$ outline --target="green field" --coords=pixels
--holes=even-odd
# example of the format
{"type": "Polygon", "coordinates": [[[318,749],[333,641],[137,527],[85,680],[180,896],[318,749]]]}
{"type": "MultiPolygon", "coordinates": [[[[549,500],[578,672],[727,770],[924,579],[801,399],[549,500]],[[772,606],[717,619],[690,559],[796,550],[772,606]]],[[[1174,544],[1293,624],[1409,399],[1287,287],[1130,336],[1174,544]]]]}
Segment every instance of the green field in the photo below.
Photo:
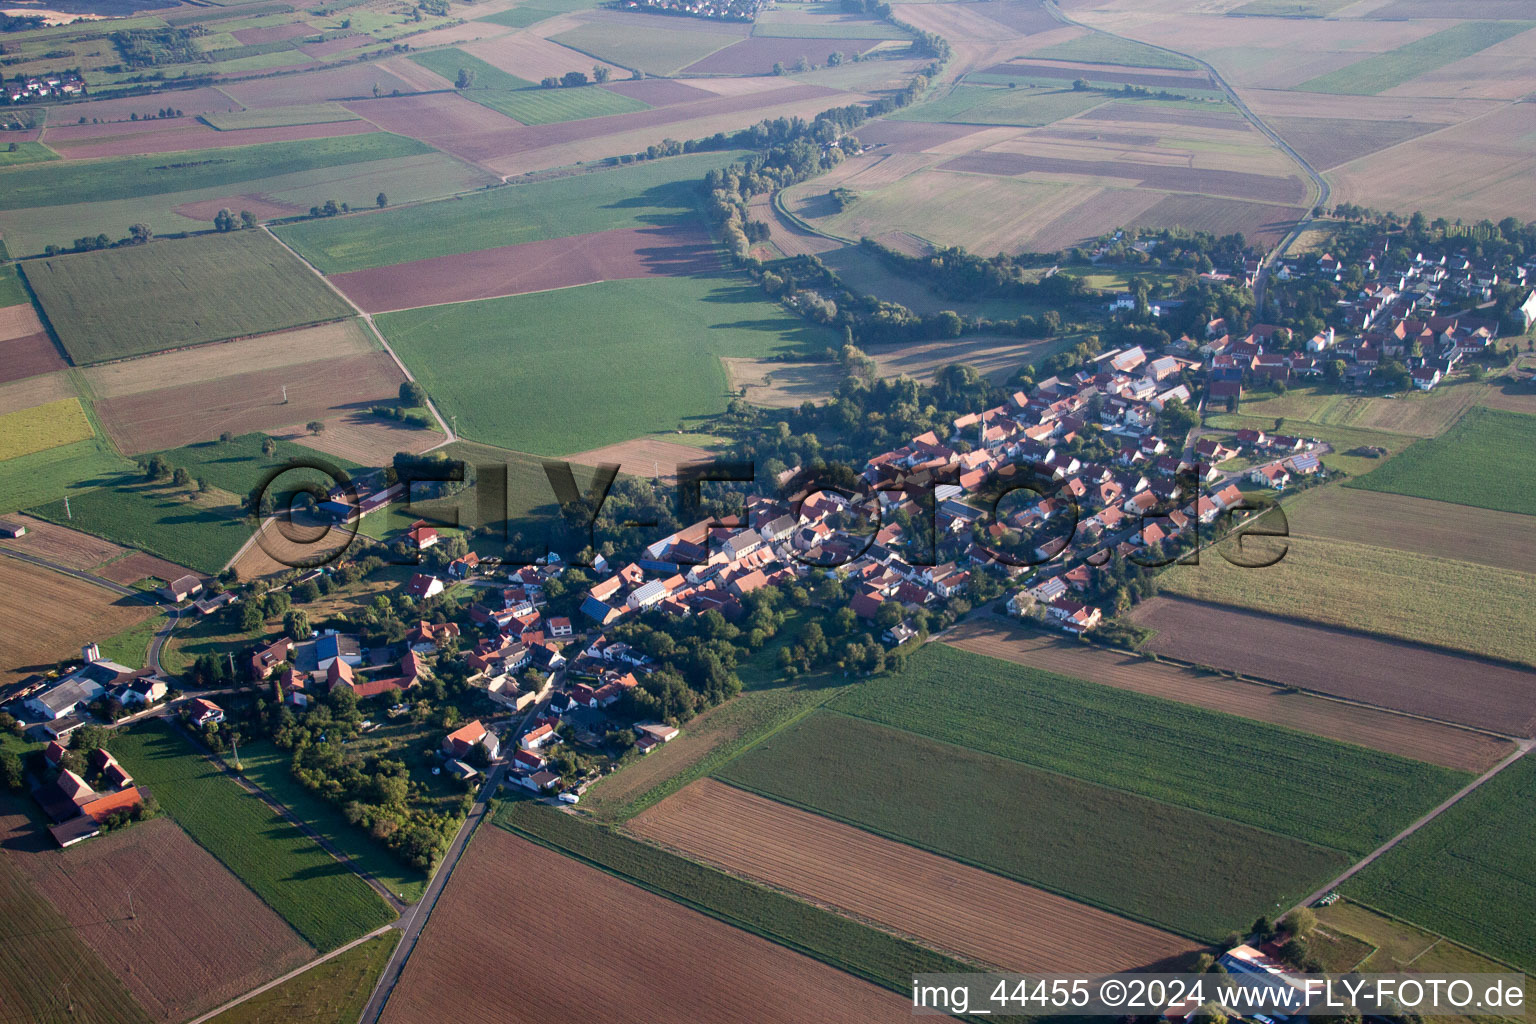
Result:
{"type": "Polygon", "coordinates": [[[132,465],[113,451],[107,443],[99,437],[0,462],[0,515],[54,502],[60,502],[59,514],[63,516],[62,499],[67,495],[73,498],[118,480],[132,465]]]}
{"type": "Polygon", "coordinates": [[[446,415],[457,415],[460,433],[477,440],[538,455],[568,454],[683,425],[722,413],[728,401],[726,376],[718,356],[766,356],[777,352],[819,349],[836,343],[833,334],[786,314],[743,277],[660,277],[610,282],[511,297],[410,310],[377,316],[377,325],[446,415]],[[517,381],[538,381],[509,402],[507,388],[517,381]]]}
{"type": "MultiPolygon", "coordinates": [[[[1331,423],[1322,423],[1286,418],[1281,428],[1285,433],[1328,442],[1334,450],[1320,458],[1328,469],[1339,469],[1351,474],[1367,473],[1382,465],[1381,457],[1357,456],[1346,454],[1351,450],[1364,447],[1381,447],[1394,456],[1402,452],[1412,442],[1412,438],[1404,435],[1331,423]]],[[[1234,431],[1245,429],[1257,429],[1271,432],[1275,430],[1275,418],[1251,415],[1241,412],[1237,414],[1222,413],[1207,416],[1205,424],[1215,430],[1234,431]]]]}
{"type": "MultiPolygon", "coordinates": [[[[7,1019],[23,1022],[67,1021],[82,1024],[148,1024],[150,1018],[115,975],[30,881],[12,854],[0,854],[0,906],[5,907],[5,927],[0,932],[0,997],[7,1019]]],[[[11,798],[5,797],[0,809],[11,811],[11,798]]],[[[36,853],[23,853],[19,856],[41,856],[36,853]]]]}
{"type": "Polygon", "coordinates": [[[292,755],[264,740],[241,748],[241,760],[246,776],[287,808],[293,814],[389,889],[409,902],[419,899],[427,880],[425,875],[406,866],[360,827],[348,823],[340,808],[307,788],[293,776],[290,765],[292,755]]]}
{"type": "Polygon", "coordinates": [[[1215,939],[1279,905],[1289,905],[1353,860],[1345,854],[1183,808],[839,714],[821,711],[757,744],[715,774],[724,781],[885,836],[1192,937],[1215,939]]]}
{"type": "Polygon", "coordinates": [[[204,114],[201,119],[218,130],[235,130],[251,128],[264,128],[342,122],[361,119],[358,115],[333,101],[308,104],[220,113],[204,114]]]}
{"type": "MultiPolygon", "coordinates": [[[[196,479],[203,479],[213,486],[235,495],[244,496],[261,483],[266,475],[277,468],[302,461],[326,463],[349,473],[359,469],[356,463],[335,455],[324,453],[284,440],[275,439],[276,449],[272,457],[263,456],[261,449],[267,435],[249,432],[227,441],[210,441],[159,452],[172,468],[185,468],[196,479]]],[[[318,470],[301,471],[296,468],[285,473],[280,480],[284,495],[290,494],[302,484],[312,482],[328,488],[336,484],[318,470]]]]}
{"type": "Polygon", "coordinates": [[[728,164],[741,155],[738,151],[684,156],[534,183],[491,189],[458,199],[389,210],[364,216],[310,221],[278,227],[277,233],[325,274],[332,274],[446,255],[614,229],[677,224],[695,216],[699,182],[708,171],[728,164]]]}
{"type": "Polygon", "coordinates": [[[69,162],[59,166],[26,166],[0,171],[0,211],[42,206],[58,206],[217,187],[229,193],[248,191],[230,186],[239,182],[295,172],[432,152],[428,146],[407,138],[380,132],[334,138],[192,151],[196,154],[172,153],[69,162]]]}
{"type": "Polygon", "coordinates": [[[1536,21],[1465,21],[1385,53],[1375,55],[1304,82],[1294,88],[1299,90],[1327,93],[1373,95],[1407,82],[1419,76],[1472,55],[1536,26],[1536,21]]]}
{"type": "Polygon", "coordinates": [[[370,161],[362,165],[340,164],[179,191],[58,206],[46,206],[0,212],[0,224],[14,253],[40,254],[48,244],[69,245],[74,239],[104,233],[114,239],[126,235],[130,224],[147,222],[159,235],[208,230],[220,206],[240,214],[243,195],[258,194],[270,203],[285,204],[296,215],[332,199],[356,209],[373,209],[377,195],[382,191],[391,205],[435,199],[478,188],[495,181],[489,174],[444,154],[433,152],[370,161]]]}
{"type": "Polygon", "coordinates": [[[149,353],[233,337],[265,333],[350,316],[354,310],[312,272],[263,231],[252,230],[30,261],[23,271],[69,355],[77,365],[149,353]]]}
{"type": "Polygon", "coordinates": [[[151,483],[136,468],[90,479],[93,489],[71,491],[67,509],[62,499],[28,509],[31,514],[158,555],[178,564],[209,574],[219,573],[251,535],[254,528],[244,516],[244,507],[235,496],[217,491],[202,496],[164,481],[151,483]]]}
{"type": "Polygon", "coordinates": [[[603,870],[623,880],[893,990],[907,991],[914,973],[942,973],[968,970],[961,962],[853,920],[638,841],[547,808],[530,800],[502,801],[493,820],[496,825],[603,870]]]}
{"type": "Polygon", "coordinates": [[[670,26],[668,18],[661,17],[654,28],[627,23],[591,22],[552,37],[553,41],[621,67],[643,70],[649,74],[670,75],[740,40],[733,35],[708,31],[690,31],[670,26]]]}
{"type": "Polygon", "coordinates": [[[523,28],[555,16],[561,12],[524,6],[498,12],[480,17],[473,20],[515,28],[523,28]]]}
{"type": "Polygon", "coordinates": [[[1462,774],[1384,753],[1107,686],[1097,685],[935,643],[911,658],[905,673],[863,683],[829,704],[829,709],[1074,777],[1355,854],[1367,854],[1468,780],[1462,774]]]}
{"type": "Polygon", "coordinates": [[[155,615],[111,637],[99,641],[101,657],[135,669],[146,667],[148,649],[153,636],[165,626],[166,616],[163,611],[157,611],[155,615]]]}
{"type": "Polygon", "coordinates": [[[1425,927],[1483,953],[1505,960],[1527,971],[1536,970],[1536,938],[1529,926],[1529,909],[1536,904],[1536,845],[1533,838],[1533,803],[1536,799],[1536,761],[1528,756],[1509,767],[1346,883],[1342,890],[1352,898],[1425,927]]]}
{"type": "Polygon", "coordinates": [[[1220,558],[1202,558],[1200,565],[1176,565],[1159,574],[1163,592],[1334,625],[1536,666],[1536,649],[1529,640],[1536,631],[1536,579],[1520,571],[1358,543],[1304,535],[1294,535],[1284,541],[1255,541],[1264,552],[1273,544],[1285,544],[1285,555],[1279,563],[1259,570],[1234,567],[1220,558]]]}
{"type": "Polygon", "coordinates": [[[19,276],[15,264],[2,264],[0,268],[0,308],[29,303],[30,300],[19,276]]]}
{"type": "Polygon", "coordinates": [[[369,886],[196,751],[190,743],[166,724],[152,723],[114,732],[108,746],[140,783],[150,787],[163,807],[193,839],[210,851],[316,948],[324,952],[390,922],[394,913],[369,886]]]}
{"type": "Polygon", "coordinates": [[[837,49],[837,40],[848,39],[906,40],[912,38],[909,33],[887,22],[865,21],[836,21],[831,15],[817,19],[825,23],[797,21],[776,21],[760,18],[753,26],[752,35],[757,37],[819,39],[827,40],[831,51],[837,49]]]}
{"type": "Polygon", "coordinates": [[[893,120],[1029,126],[1045,125],[1105,103],[1105,98],[1096,92],[1059,89],[1008,88],[1004,86],[976,85],[959,85],[946,95],[932,101],[903,109],[888,117],[893,120]]]}
{"type": "Polygon", "coordinates": [[[1251,1],[1228,12],[1230,15],[1316,18],[1327,17],[1356,0],[1249,0],[1251,1]]]}
{"type": "Polygon", "coordinates": [[[1346,485],[1508,512],[1536,515],[1536,416],[1474,406],[1451,430],[1439,437],[1418,442],[1368,475],[1349,481],[1346,485]]]}
{"type": "Polygon", "coordinates": [[[377,980],[399,941],[399,932],[391,931],[337,956],[212,1018],[210,1024],[356,1024],[377,980]]]}
{"type": "Polygon", "coordinates": [[[14,144],[17,148],[12,152],[8,147],[0,149],[0,168],[46,161],[59,160],[59,155],[41,143],[29,141],[14,144]]]}
{"type": "MultiPolygon", "coordinates": [[[[473,72],[475,80],[471,87],[460,92],[465,97],[528,125],[539,125],[650,109],[648,104],[594,85],[569,88],[544,89],[539,84],[514,76],[456,47],[414,55],[411,60],[454,82],[460,69],[473,72]]],[[[574,67],[569,70],[579,70],[590,75],[590,67],[574,67]]]]}
{"type": "Polygon", "coordinates": [[[84,441],[95,435],[78,398],[67,398],[0,415],[0,462],[84,441]]]}
{"type": "Polygon", "coordinates": [[[1193,69],[1199,67],[1195,62],[1179,55],[1144,43],[1099,32],[1093,33],[1031,52],[1027,56],[1031,58],[1171,69],[1193,69]]]}

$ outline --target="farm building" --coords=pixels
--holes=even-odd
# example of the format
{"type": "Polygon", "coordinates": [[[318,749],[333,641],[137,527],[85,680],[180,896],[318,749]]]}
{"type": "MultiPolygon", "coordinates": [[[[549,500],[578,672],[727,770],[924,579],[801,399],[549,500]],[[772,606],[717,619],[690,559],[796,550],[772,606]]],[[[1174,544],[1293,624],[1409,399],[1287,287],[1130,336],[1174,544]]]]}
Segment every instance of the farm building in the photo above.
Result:
{"type": "Polygon", "coordinates": [[[110,687],[137,676],[136,670],[110,661],[94,660],[64,677],[24,702],[25,709],[47,721],[59,720],[71,715],[79,708],[97,699],[110,687]]]}
{"type": "Polygon", "coordinates": [[[441,594],[444,590],[443,582],[435,576],[427,574],[415,574],[408,584],[406,590],[411,597],[420,601],[441,594]]]}
{"type": "Polygon", "coordinates": [[[165,584],[159,592],[164,598],[172,603],[179,603],[202,591],[203,583],[197,576],[185,575],[165,584]]]}
{"type": "Polygon", "coordinates": [[[12,539],[22,537],[27,533],[27,527],[21,523],[9,520],[0,520],[0,537],[12,539]]]}

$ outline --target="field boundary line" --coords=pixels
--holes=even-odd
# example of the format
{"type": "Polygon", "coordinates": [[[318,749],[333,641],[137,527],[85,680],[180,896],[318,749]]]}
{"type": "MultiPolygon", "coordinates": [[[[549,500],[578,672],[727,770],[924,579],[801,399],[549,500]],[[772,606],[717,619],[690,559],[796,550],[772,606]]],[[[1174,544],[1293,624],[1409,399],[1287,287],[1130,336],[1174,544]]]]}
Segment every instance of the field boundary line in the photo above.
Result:
{"type": "Polygon", "coordinates": [[[1517,750],[1474,780],[1352,866],[1346,871],[1296,905],[1292,910],[1309,906],[1347,881],[1462,800],[1484,784],[1528,754],[1536,744],[1536,739],[1521,740],[1517,750]]]}
{"type": "Polygon", "coordinates": [[[1495,955],[1487,953],[1469,944],[1441,935],[1432,929],[1367,902],[1353,897],[1344,897],[1347,902],[1366,908],[1372,912],[1388,919],[1420,930],[1435,936],[1435,942],[1415,956],[1414,960],[1419,959],[1430,948],[1442,942],[1447,942],[1454,946],[1462,948],[1491,961],[1508,967],[1513,972],[1526,973],[1525,970],[1495,955]]]}
{"type": "MultiPolygon", "coordinates": [[[[372,334],[408,381],[415,383],[416,379],[409,369],[391,347],[374,323],[372,315],[362,310],[311,263],[266,226],[262,225],[261,230],[297,259],[329,289],[344,301],[367,326],[372,334]]],[[[425,451],[430,452],[447,445],[458,439],[428,394],[426,405],[445,436],[445,440],[425,451]]]]}
{"type": "Polygon", "coordinates": [[[392,924],[383,926],[309,962],[242,995],[186,1023],[189,1024],[201,1024],[277,986],[295,978],[320,965],[364,943],[382,936],[394,928],[392,924]]]}

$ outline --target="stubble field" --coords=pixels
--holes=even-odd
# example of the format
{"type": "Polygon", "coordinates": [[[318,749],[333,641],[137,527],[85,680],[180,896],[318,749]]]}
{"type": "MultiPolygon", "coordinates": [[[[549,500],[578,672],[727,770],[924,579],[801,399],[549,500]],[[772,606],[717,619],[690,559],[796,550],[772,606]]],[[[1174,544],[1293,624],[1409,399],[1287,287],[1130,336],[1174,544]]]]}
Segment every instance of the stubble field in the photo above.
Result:
{"type": "Polygon", "coordinates": [[[112,635],[148,618],[152,608],[136,599],[119,596],[95,585],[9,558],[0,556],[0,613],[8,622],[28,624],[26,628],[7,629],[0,636],[0,680],[15,681],[52,668],[55,661],[78,656],[82,643],[112,635]]]}

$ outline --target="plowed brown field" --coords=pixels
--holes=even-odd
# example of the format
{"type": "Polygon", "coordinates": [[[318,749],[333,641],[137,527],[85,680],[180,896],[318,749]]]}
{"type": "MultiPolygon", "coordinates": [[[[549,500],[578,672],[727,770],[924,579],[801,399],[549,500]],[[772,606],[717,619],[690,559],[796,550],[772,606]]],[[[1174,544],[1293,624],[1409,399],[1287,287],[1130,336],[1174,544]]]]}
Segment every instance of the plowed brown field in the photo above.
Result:
{"type": "Polygon", "coordinates": [[[404,375],[385,352],[370,353],[228,376],[215,380],[140,392],[99,402],[95,407],[102,425],[127,455],[156,451],[216,438],[222,432],[272,431],[276,428],[321,420],[396,397],[404,375]],[[281,400],[286,385],[287,403],[281,400]]]}
{"type": "Polygon", "coordinates": [[[66,364],[59,350],[47,333],[41,332],[0,342],[0,381],[20,380],[38,374],[44,374],[65,368],[66,364]]]}
{"type": "Polygon", "coordinates": [[[272,519],[263,524],[262,532],[233,565],[240,580],[246,581],[287,571],[297,566],[323,564],[321,560],[331,558],[359,541],[359,535],[345,527],[324,528],[281,525],[272,519]]]}
{"type": "Polygon", "coordinates": [[[706,449],[682,444],[659,438],[641,438],[565,456],[565,460],[584,466],[594,466],[607,463],[618,463],[621,474],[639,477],[659,477],[666,480],[675,478],[678,464],[709,461],[714,456],[706,449]]]}
{"type": "Polygon", "coordinates": [[[108,541],[42,520],[26,516],[8,516],[7,519],[23,523],[27,528],[27,534],[19,538],[0,538],[0,547],[20,552],[48,560],[72,569],[85,570],[126,553],[126,549],[108,541]]]}
{"type": "Polygon", "coordinates": [[[149,617],[152,608],[136,599],[121,597],[95,585],[9,558],[0,556],[0,621],[15,624],[25,623],[25,628],[9,627],[0,631],[0,686],[52,667],[57,660],[78,656],[82,643],[109,637],[149,617]]]}
{"type": "MultiPolygon", "coordinates": [[[[76,397],[76,393],[66,372],[53,372],[0,383],[0,415],[32,408],[70,397],[76,397]]],[[[5,344],[0,342],[0,359],[4,358],[5,344]]]]}
{"type": "MultiPolygon", "coordinates": [[[[219,131],[201,123],[179,118],[165,123],[178,126],[144,130],[140,128],[133,130],[121,124],[72,126],[47,131],[47,144],[68,158],[76,159],[186,151],[205,148],[238,146],[360,134],[376,130],[372,124],[364,121],[219,131]]],[[[140,126],[145,122],[129,123],[140,126]]]]}
{"type": "MultiPolygon", "coordinates": [[[[983,620],[962,622],[944,635],[945,641],[964,649],[1069,676],[1244,717],[1470,772],[1481,772],[1511,751],[1513,744],[1479,733],[1302,693],[1289,693],[1261,683],[1243,682],[1187,668],[1043,636],[1003,620],[992,622],[983,620]]],[[[1255,665],[1243,671],[1263,675],[1255,665]]],[[[1175,651],[1165,651],[1173,656],[1188,657],[1175,651]]]]}
{"type": "Polygon", "coordinates": [[[192,570],[144,552],[136,551],[126,557],[101,567],[94,573],[102,578],[127,586],[151,577],[167,582],[188,575],[199,575],[192,570]]]}
{"type": "Polygon", "coordinates": [[[1158,631],[1148,646],[1154,652],[1366,703],[1512,735],[1536,736],[1536,672],[1485,660],[1327,626],[1297,622],[1247,610],[1170,597],[1158,597],[1139,606],[1131,616],[1138,625],[1158,631]]]}
{"type": "Polygon", "coordinates": [[[443,434],[362,413],[350,413],[342,417],[326,421],[326,429],[317,436],[299,428],[274,435],[319,451],[343,457],[362,466],[383,466],[389,464],[396,453],[406,451],[417,454],[446,440],[443,434]]]}
{"type": "Polygon", "coordinates": [[[631,831],[733,872],[782,888],[962,956],[1014,972],[1112,972],[1174,959],[1197,948],[1189,940],[725,785],[707,778],[693,783],[629,822],[631,831]]]}
{"type": "Polygon", "coordinates": [[[670,1024],[802,1024],[908,1020],[911,1014],[906,999],[491,826],[480,829],[459,863],[384,1010],[382,1024],[436,1024],[447,1019],[515,1024],[555,1021],[666,1021],[670,1024]],[[532,937],[557,934],[569,971],[552,962],[540,966],[523,955],[532,937]],[[494,953],[487,957],[466,954],[467,945],[494,953]]]}
{"type": "Polygon", "coordinates": [[[214,1007],[304,962],[315,953],[299,935],[223,866],[168,818],[156,819],[61,852],[52,848],[52,839],[19,813],[0,818],[0,842],[82,939],[115,972],[153,1019],[178,1022],[214,1007]]]}

